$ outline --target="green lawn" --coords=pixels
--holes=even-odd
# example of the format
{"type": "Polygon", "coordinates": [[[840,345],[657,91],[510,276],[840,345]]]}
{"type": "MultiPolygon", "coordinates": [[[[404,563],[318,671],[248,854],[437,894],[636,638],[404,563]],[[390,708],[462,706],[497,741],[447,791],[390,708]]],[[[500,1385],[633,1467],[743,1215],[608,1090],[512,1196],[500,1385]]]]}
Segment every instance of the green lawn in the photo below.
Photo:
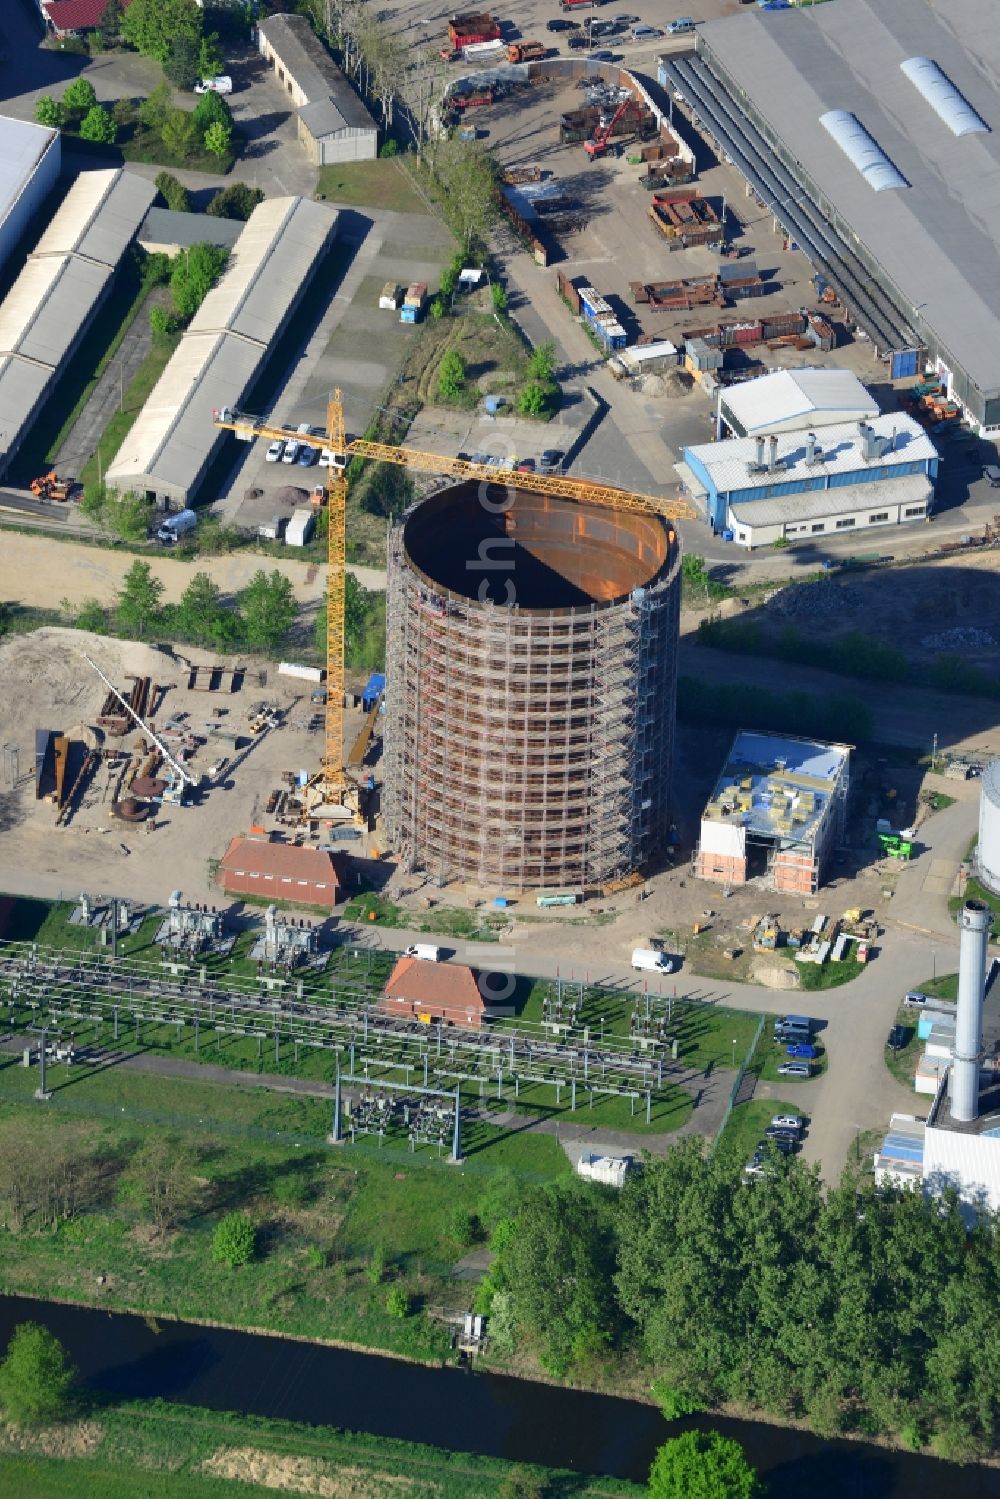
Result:
{"type": "Polygon", "coordinates": [[[497,941],[497,928],[505,924],[506,919],[502,913],[491,911],[476,911],[437,905],[430,910],[419,912],[405,909],[375,893],[367,893],[353,898],[346,903],[343,918],[348,921],[363,921],[374,927],[381,926],[402,930],[410,930],[451,937],[474,938],[481,941],[497,941]]]}
{"type": "Polygon", "coordinates": [[[977,879],[969,878],[966,883],[964,895],[950,898],[948,904],[948,910],[952,915],[956,915],[967,899],[976,899],[984,901],[990,908],[994,917],[991,929],[991,940],[995,941],[1000,940],[1000,897],[988,890],[977,879]]]}
{"type": "Polygon", "coordinates": [[[538,1488],[514,1489],[514,1494],[544,1493],[554,1499],[637,1499],[646,1490],[624,1481],[518,1465],[516,1469],[502,1460],[368,1435],[154,1401],[137,1401],[96,1407],[78,1423],[63,1427],[63,1443],[75,1456],[62,1460],[47,1455],[48,1432],[22,1433],[18,1439],[28,1451],[0,1452],[0,1493],[22,1499],[194,1499],[272,1494],[279,1491],[328,1495],[332,1499],[370,1499],[400,1492],[410,1499],[501,1499],[516,1473],[525,1484],[532,1479],[538,1488]],[[237,1453],[246,1453],[275,1485],[263,1487],[234,1476],[248,1471],[249,1462],[233,1461],[237,1453]],[[205,1465],[234,1473],[233,1482],[206,1476],[205,1465]]]}
{"type": "Polygon", "coordinates": [[[756,1146],[764,1136],[764,1131],[774,1116],[781,1114],[803,1114],[798,1106],[779,1099],[751,1100],[734,1108],[724,1130],[715,1147],[717,1153],[721,1159],[730,1160],[741,1166],[750,1159],[756,1146]]]}
{"type": "Polygon", "coordinates": [[[332,1112],[326,1100],[143,1075],[114,1067],[95,1072],[55,1065],[48,1070],[53,1099],[43,1106],[31,1097],[37,1078],[12,1057],[0,1067],[0,1157],[17,1158],[29,1129],[33,1148],[57,1147],[104,1157],[114,1180],[149,1133],[172,1133],[197,1152],[198,1201],[179,1229],[151,1245],[145,1225],[115,1189],[102,1190],[56,1231],[31,1218],[21,1233],[5,1236],[0,1290],[56,1296],[117,1307],[337,1339],[423,1358],[442,1357],[447,1345],[440,1328],[418,1314],[401,1321],[387,1316],[384,1286],[372,1286],[365,1273],[374,1243],[383,1245],[388,1277],[403,1276],[412,1295],[438,1303],[457,1293],[449,1271],[466,1249],[450,1237],[450,1217],[457,1206],[474,1215],[498,1168],[510,1171],[530,1185],[570,1173],[569,1161],[554,1137],[469,1124],[466,1164],[453,1167],[427,1147],[411,1155],[403,1139],[380,1150],[375,1136],[337,1150],[326,1143],[332,1112]],[[250,1268],[233,1274],[211,1260],[210,1234],[221,1213],[244,1206],[259,1224],[262,1252],[250,1268]],[[109,1285],[97,1292],[96,1276],[111,1269],[109,1285]]]}
{"type": "Polygon", "coordinates": [[[866,965],[860,964],[855,957],[849,956],[840,961],[829,960],[821,965],[814,963],[797,963],[796,968],[799,973],[801,990],[806,991],[816,991],[829,989],[851,982],[860,976],[866,965]]]}
{"type": "Polygon", "coordinates": [[[339,164],[319,167],[316,198],[346,205],[388,209],[400,212],[425,213],[430,211],[413,187],[400,165],[391,159],[339,164]]]}
{"type": "MultiPolygon", "coordinates": [[[[143,360],[125,391],[122,409],[113,414],[96,446],[100,454],[103,474],[113,460],[181,339],[181,332],[171,334],[155,335],[149,352],[143,360]]],[[[80,479],[85,486],[98,481],[98,460],[96,452],[84,466],[80,479]]]]}

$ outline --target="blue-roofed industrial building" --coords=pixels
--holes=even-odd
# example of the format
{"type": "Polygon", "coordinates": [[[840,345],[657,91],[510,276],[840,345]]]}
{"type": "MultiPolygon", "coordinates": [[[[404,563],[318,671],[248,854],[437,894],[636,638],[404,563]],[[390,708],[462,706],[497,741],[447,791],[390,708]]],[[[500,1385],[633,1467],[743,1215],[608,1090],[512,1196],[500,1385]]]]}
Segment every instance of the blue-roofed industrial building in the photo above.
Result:
{"type": "Polygon", "coordinates": [[[713,531],[751,549],[784,538],[798,542],[867,528],[923,520],[931,511],[938,464],[937,451],[924,429],[908,415],[896,414],[822,428],[820,435],[801,431],[743,437],[685,448],[679,470],[683,490],[702,508],[713,531]]]}

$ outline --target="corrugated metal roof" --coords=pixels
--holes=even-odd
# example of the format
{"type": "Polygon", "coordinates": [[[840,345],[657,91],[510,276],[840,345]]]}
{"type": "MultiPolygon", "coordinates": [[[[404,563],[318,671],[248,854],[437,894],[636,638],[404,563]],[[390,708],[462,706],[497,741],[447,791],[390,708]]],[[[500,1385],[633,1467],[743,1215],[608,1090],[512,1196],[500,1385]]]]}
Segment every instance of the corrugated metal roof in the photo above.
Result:
{"type": "Polygon", "coordinates": [[[796,174],[810,178],[834,212],[867,249],[898,289],[903,305],[932,330],[986,396],[1000,392],[1000,96],[1000,36],[994,0],[839,0],[835,3],[769,13],[753,10],[699,27],[699,45],[746,95],[794,160],[796,174]],[[905,193],[873,193],[819,123],[819,116],[830,109],[847,109],[862,119],[911,186],[905,193]],[[958,138],[929,118],[926,103],[899,66],[917,53],[934,60],[991,131],[958,138]]]}
{"type": "Polygon", "coordinates": [[[879,437],[896,436],[893,450],[867,463],[862,457],[861,440],[857,423],[831,425],[824,428],[819,446],[824,460],[814,468],[806,463],[806,443],[801,432],[777,433],[777,458],[784,461],[784,468],[774,473],[752,473],[749,468],[756,463],[757,442],[753,437],[736,438],[684,449],[684,455],[688,462],[693,458],[701,463],[719,492],[786,485],[795,480],[802,482],[824,475],[858,472],[905,462],[928,461],[937,458],[937,451],[927,433],[913,418],[901,413],[874,417],[869,424],[879,437]]]}
{"type": "Polygon", "coordinates": [[[269,17],[260,24],[259,31],[282,61],[286,71],[306,96],[307,103],[299,113],[314,136],[337,133],[346,129],[377,133],[376,123],[304,18],[296,15],[282,14],[269,17]],[[306,110],[321,103],[327,107],[307,117],[306,110]]]}
{"type": "Polygon", "coordinates": [[[722,405],[750,436],[775,431],[804,429],[811,425],[875,417],[878,413],[877,404],[858,377],[849,371],[834,368],[775,371],[727,388],[722,395],[722,405]]]}
{"type": "Polygon", "coordinates": [[[272,341],[315,264],[336,233],[337,213],[324,205],[293,197],[269,199],[255,208],[237,242],[224,275],[206,298],[190,324],[192,334],[227,330],[266,346],[272,341]]]}
{"type": "Polygon", "coordinates": [[[222,437],[212,420],[213,409],[238,403],[258,370],[262,356],[261,347],[224,333],[196,334],[188,332],[181,341],[107,472],[108,483],[124,488],[144,478],[157,479],[165,486],[186,491],[194,486],[206,461],[222,437]]]}
{"type": "Polygon", "coordinates": [[[26,424],[43,394],[51,378],[51,370],[47,367],[33,364],[16,356],[0,355],[0,455],[5,453],[9,444],[26,424]]]}
{"type": "Polygon", "coordinates": [[[119,169],[80,173],[32,253],[36,256],[76,254],[111,267],[115,267],[132,240],[156,196],[156,187],[144,178],[119,169]]]}
{"type": "Polygon", "coordinates": [[[965,99],[936,62],[927,57],[912,57],[899,64],[901,70],[948,128],[958,137],[969,134],[988,132],[989,127],[965,99]]]}
{"type": "Polygon", "coordinates": [[[951,1185],[956,1188],[963,1203],[970,1204],[977,1203],[993,1212],[1000,1210],[1000,1140],[981,1134],[968,1133],[928,1126],[925,1135],[923,1175],[926,1186],[938,1192],[951,1185]]]}
{"type": "Polygon", "coordinates": [[[46,151],[58,140],[58,131],[6,116],[0,116],[0,224],[5,220],[33,175],[46,151]]]}
{"type": "Polygon", "coordinates": [[[14,353],[55,370],[62,360],[84,322],[100,298],[113,274],[111,268],[71,256],[48,256],[29,259],[0,309],[0,353],[14,353]]]}

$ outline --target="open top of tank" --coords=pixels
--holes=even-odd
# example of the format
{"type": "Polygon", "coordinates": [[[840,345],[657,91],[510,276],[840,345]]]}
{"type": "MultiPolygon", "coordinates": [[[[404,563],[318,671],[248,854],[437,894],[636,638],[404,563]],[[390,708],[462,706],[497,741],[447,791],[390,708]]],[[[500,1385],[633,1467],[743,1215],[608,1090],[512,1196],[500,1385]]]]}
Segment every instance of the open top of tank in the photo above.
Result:
{"type": "Polygon", "coordinates": [[[612,604],[627,597],[634,589],[654,584],[672,559],[668,524],[659,516],[582,503],[537,492],[471,481],[447,488],[414,507],[404,523],[404,547],[411,565],[439,587],[465,598],[528,609],[549,610],[612,604]]]}

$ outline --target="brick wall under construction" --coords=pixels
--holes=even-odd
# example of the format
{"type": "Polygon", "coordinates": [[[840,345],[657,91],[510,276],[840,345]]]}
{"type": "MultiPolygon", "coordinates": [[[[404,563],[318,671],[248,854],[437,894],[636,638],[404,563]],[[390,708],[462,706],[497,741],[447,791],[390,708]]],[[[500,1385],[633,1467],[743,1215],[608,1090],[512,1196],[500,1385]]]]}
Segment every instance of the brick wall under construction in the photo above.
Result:
{"type": "Polygon", "coordinates": [[[529,491],[465,483],[414,506],[393,528],[389,542],[384,811],[387,839],[404,864],[443,881],[460,880],[500,892],[542,888],[595,888],[627,876],[646,862],[665,838],[669,821],[680,589],[680,549],[673,532],[656,516],[589,506],[529,491]]]}

